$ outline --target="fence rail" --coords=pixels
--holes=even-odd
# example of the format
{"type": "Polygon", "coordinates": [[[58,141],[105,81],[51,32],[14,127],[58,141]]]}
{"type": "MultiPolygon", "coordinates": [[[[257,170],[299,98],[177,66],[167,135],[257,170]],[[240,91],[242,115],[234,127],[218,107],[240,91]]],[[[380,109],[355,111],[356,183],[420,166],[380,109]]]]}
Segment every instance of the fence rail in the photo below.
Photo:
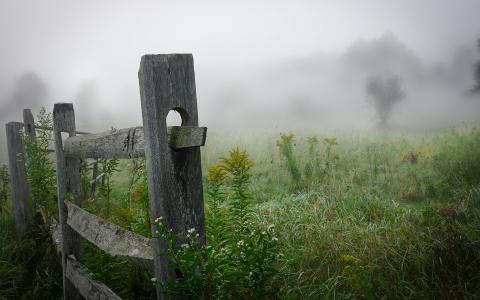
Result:
{"type": "MultiPolygon", "coordinates": [[[[85,158],[105,158],[109,159],[116,158],[134,158],[145,157],[145,140],[142,126],[123,129],[94,134],[79,136],[74,136],[67,138],[64,142],[64,151],[66,156],[85,158]]],[[[172,126],[167,128],[168,145],[177,150],[192,147],[203,146],[206,138],[206,127],[183,126],[172,126]]]]}
{"type": "Polygon", "coordinates": [[[153,262],[153,244],[152,240],[143,236],[136,234],[121,227],[96,216],[68,201],[64,201],[68,211],[67,224],[84,238],[112,256],[116,256],[128,259],[142,266],[152,270],[153,262]]]}
{"type": "Polygon", "coordinates": [[[67,259],[66,264],[66,276],[73,285],[80,293],[85,299],[106,300],[121,300],[121,298],[112,291],[112,290],[102,283],[93,279],[93,276],[89,273],[87,269],[76,260],[74,256],[70,255],[67,259]]]}

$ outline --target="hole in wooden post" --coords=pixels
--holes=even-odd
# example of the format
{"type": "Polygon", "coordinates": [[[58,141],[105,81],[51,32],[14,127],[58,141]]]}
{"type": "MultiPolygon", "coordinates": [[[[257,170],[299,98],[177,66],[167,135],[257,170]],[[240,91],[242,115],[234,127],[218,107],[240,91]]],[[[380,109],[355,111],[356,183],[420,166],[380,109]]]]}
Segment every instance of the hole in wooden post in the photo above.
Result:
{"type": "Polygon", "coordinates": [[[183,122],[183,120],[181,115],[178,110],[173,109],[169,111],[169,112],[166,119],[167,126],[181,126],[183,122]]]}
{"type": "Polygon", "coordinates": [[[62,143],[69,137],[69,133],[65,132],[61,132],[62,142],[62,143]]]}

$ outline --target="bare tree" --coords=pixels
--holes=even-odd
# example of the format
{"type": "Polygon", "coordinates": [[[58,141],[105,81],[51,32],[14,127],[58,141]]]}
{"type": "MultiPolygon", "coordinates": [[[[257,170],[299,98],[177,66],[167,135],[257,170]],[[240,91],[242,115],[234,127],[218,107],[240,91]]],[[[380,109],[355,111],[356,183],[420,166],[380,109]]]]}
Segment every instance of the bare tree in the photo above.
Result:
{"type": "Polygon", "coordinates": [[[388,120],[395,103],[399,102],[405,98],[405,93],[403,89],[400,77],[394,74],[385,74],[370,77],[367,79],[366,86],[366,92],[375,108],[379,119],[379,126],[383,127],[387,126],[388,120]]]}

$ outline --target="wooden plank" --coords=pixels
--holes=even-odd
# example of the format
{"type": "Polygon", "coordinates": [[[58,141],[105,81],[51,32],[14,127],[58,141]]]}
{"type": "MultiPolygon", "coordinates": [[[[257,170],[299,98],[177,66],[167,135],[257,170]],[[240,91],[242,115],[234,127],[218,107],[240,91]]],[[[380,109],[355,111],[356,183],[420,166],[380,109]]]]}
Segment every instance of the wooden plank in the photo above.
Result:
{"type": "Polygon", "coordinates": [[[117,295],[109,288],[104,284],[100,282],[93,279],[93,275],[72,256],[68,256],[67,259],[66,276],[83,297],[88,300],[121,300],[121,298],[117,295]]]}
{"type": "Polygon", "coordinates": [[[26,173],[23,140],[21,131],[23,128],[23,123],[17,122],[10,122],[6,124],[6,135],[9,164],[10,182],[11,182],[13,207],[16,227],[17,232],[21,233],[25,232],[27,227],[30,222],[32,215],[32,211],[28,200],[30,195],[29,186],[26,173]]]}
{"type": "MultiPolygon", "coordinates": [[[[139,81],[141,96],[143,127],[145,138],[145,152],[148,177],[148,186],[152,227],[152,233],[156,229],[153,221],[158,217],[163,216],[167,224],[175,233],[183,235],[191,228],[195,228],[199,235],[199,240],[201,244],[205,243],[204,206],[200,154],[200,147],[187,148],[182,151],[176,151],[170,147],[167,134],[166,118],[170,110],[176,110],[182,118],[182,126],[198,126],[198,118],[193,58],[191,54],[169,54],[167,55],[147,55],[142,57],[139,72],[139,81]]],[[[155,253],[155,275],[158,281],[165,283],[173,280],[177,277],[175,268],[166,257],[161,255],[166,249],[165,241],[157,237],[154,239],[155,253]]],[[[161,289],[157,287],[157,298],[162,299],[166,298],[161,289]]]]}
{"type": "Polygon", "coordinates": [[[153,267],[153,244],[152,240],[143,236],[136,234],[108,221],[98,217],[84,210],[70,202],[65,201],[68,211],[68,216],[67,223],[71,228],[75,230],[84,238],[94,244],[101,249],[111,255],[129,259],[134,262],[138,262],[143,266],[149,265],[153,267]]]}
{"type": "Polygon", "coordinates": [[[75,136],[75,117],[72,103],[58,103],[54,105],[53,116],[53,131],[55,142],[56,163],[57,185],[57,197],[59,213],[59,222],[61,233],[63,284],[64,299],[74,299],[78,298],[78,293],[66,277],[67,257],[72,254],[76,257],[80,259],[83,249],[81,236],[67,225],[67,209],[63,202],[67,199],[73,198],[76,204],[80,206],[80,193],[81,189],[80,170],[80,159],[65,156],[63,149],[62,132],[66,132],[71,136],[75,136]]]}
{"type": "MultiPolygon", "coordinates": [[[[129,128],[88,135],[71,137],[66,139],[64,143],[64,150],[66,155],[84,158],[133,158],[144,157],[145,153],[144,150],[145,146],[144,133],[142,127],[129,128]]],[[[177,150],[204,145],[205,142],[207,127],[185,126],[173,126],[167,128],[168,145],[177,150]]]]}
{"type": "Polygon", "coordinates": [[[24,128],[25,134],[29,136],[34,137],[36,136],[35,123],[33,115],[30,109],[24,109],[23,112],[23,116],[24,128]]]}

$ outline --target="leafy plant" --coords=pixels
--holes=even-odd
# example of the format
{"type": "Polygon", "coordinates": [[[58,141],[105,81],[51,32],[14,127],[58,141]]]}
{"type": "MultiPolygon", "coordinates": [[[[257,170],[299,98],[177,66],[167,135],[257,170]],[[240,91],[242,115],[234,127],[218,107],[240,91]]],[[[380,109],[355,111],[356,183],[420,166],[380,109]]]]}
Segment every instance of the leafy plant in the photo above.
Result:
{"type": "Polygon", "coordinates": [[[132,201],[133,193],[135,186],[143,179],[147,180],[146,179],[146,164],[145,159],[131,159],[129,162],[127,169],[128,169],[128,205],[131,210],[132,208],[132,201]]]}
{"type": "MultiPolygon", "coordinates": [[[[56,216],[56,175],[49,151],[52,139],[52,132],[49,130],[38,130],[35,137],[25,135],[24,139],[25,143],[25,161],[28,181],[30,186],[33,205],[35,209],[41,209],[50,217],[56,216]]],[[[42,128],[50,128],[53,126],[52,115],[46,112],[45,108],[41,108],[37,118],[36,126],[42,128]]]]}
{"type": "Polygon", "coordinates": [[[275,236],[274,227],[270,225],[265,228],[254,221],[251,212],[249,190],[251,162],[246,152],[236,149],[231,151],[229,157],[223,158],[221,164],[211,167],[208,174],[209,188],[207,192],[211,204],[207,221],[207,227],[208,245],[201,245],[198,240],[199,235],[194,228],[189,229],[185,236],[178,236],[171,231],[163,218],[159,218],[155,221],[159,237],[165,240],[167,247],[167,252],[163,253],[178,270],[181,275],[176,281],[164,283],[156,282],[156,278],[151,279],[166,293],[170,295],[182,294],[195,299],[245,299],[269,297],[274,291],[273,278],[277,275],[276,262],[280,255],[278,249],[278,240],[275,236]]]}
{"type": "Polygon", "coordinates": [[[307,159],[304,170],[305,176],[308,181],[308,183],[311,183],[314,178],[314,176],[318,173],[319,165],[318,153],[316,149],[316,148],[319,143],[319,142],[316,136],[311,136],[307,138],[308,148],[308,154],[307,159]]]}
{"type": "Polygon", "coordinates": [[[279,148],[281,155],[285,158],[287,167],[293,181],[295,188],[298,188],[300,183],[301,178],[301,174],[299,170],[297,162],[294,156],[293,149],[294,145],[294,134],[290,133],[291,134],[281,133],[280,138],[277,142],[277,147],[279,148]]]}
{"type": "Polygon", "coordinates": [[[106,214],[108,218],[111,214],[111,201],[110,197],[112,192],[111,177],[114,172],[118,170],[117,168],[119,163],[119,159],[103,159],[99,162],[101,163],[105,181],[99,188],[99,194],[106,202],[106,214]]]}

